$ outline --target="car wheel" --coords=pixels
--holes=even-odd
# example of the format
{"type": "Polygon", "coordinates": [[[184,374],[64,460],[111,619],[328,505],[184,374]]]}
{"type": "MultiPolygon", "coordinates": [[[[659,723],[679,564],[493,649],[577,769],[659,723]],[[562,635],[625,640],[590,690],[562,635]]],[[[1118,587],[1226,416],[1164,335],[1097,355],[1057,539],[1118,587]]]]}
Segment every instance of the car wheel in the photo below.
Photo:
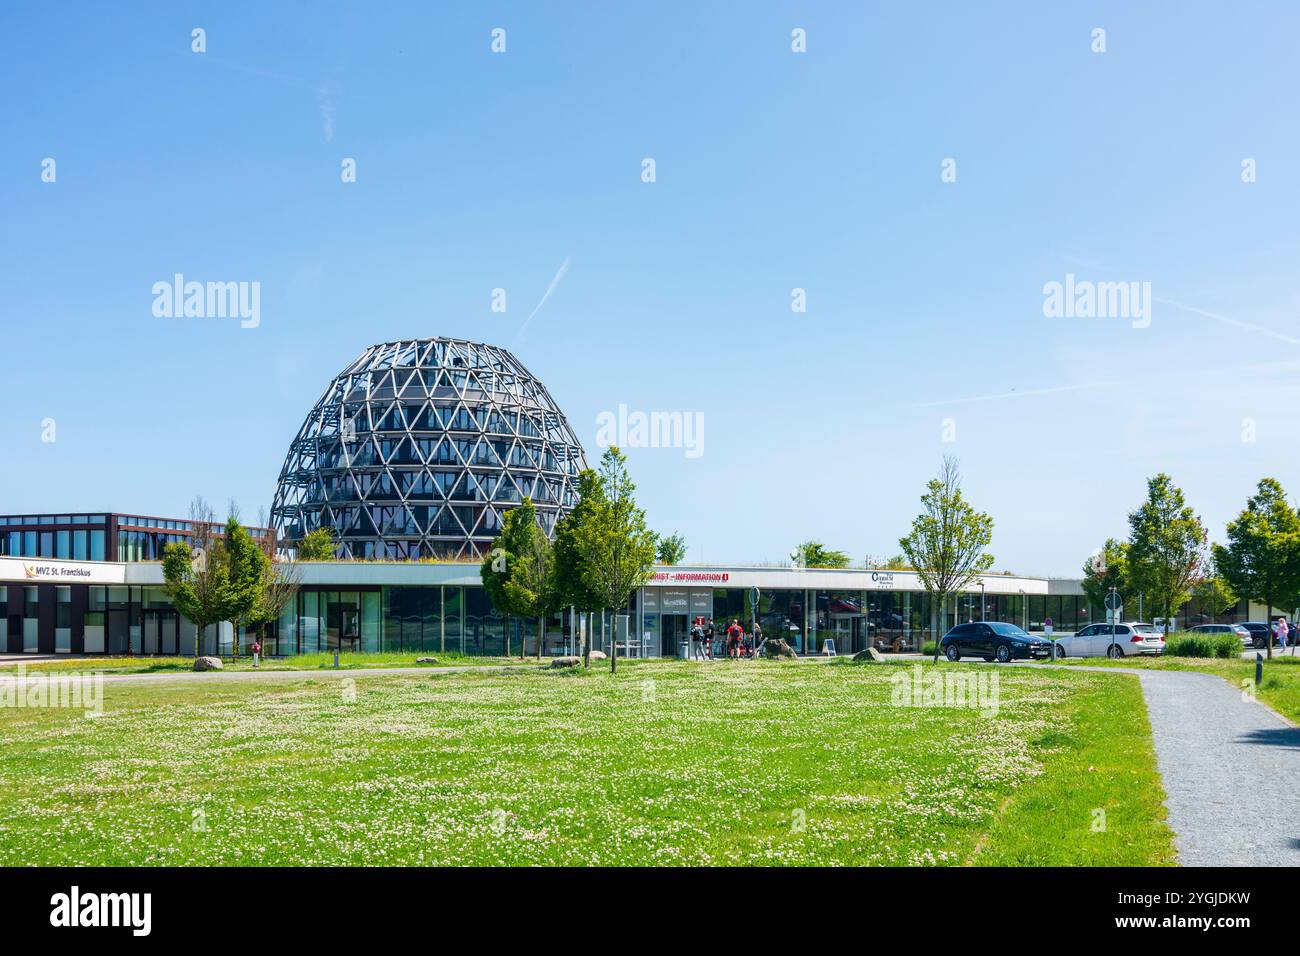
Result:
{"type": "Polygon", "coordinates": [[[1009,647],[1004,644],[997,646],[996,653],[996,658],[998,662],[1005,663],[1010,661],[1011,657],[1011,653],[1009,647]]]}
{"type": "Polygon", "coordinates": [[[1118,644],[1111,644],[1107,650],[1107,656],[1113,659],[1123,657],[1124,653],[1118,644]]]}
{"type": "Polygon", "coordinates": [[[1055,646],[1056,659],[1063,659],[1067,657],[1066,651],[1064,647],[1058,643],[1055,646]]]}
{"type": "Polygon", "coordinates": [[[1266,645],[1266,641],[1260,638],[1256,637],[1253,640],[1253,647],[1256,649],[1263,649],[1266,645]]]}
{"type": "Polygon", "coordinates": [[[945,650],[945,655],[949,661],[954,662],[958,661],[961,655],[960,650],[955,643],[950,643],[945,650]]]}

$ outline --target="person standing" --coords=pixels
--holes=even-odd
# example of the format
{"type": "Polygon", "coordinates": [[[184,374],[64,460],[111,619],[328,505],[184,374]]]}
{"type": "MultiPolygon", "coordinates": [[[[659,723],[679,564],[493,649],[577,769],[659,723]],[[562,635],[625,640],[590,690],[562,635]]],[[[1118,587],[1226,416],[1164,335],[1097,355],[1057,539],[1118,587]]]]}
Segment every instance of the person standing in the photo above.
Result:
{"type": "Polygon", "coordinates": [[[704,639],[704,630],[701,619],[697,618],[693,624],[690,633],[691,659],[700,659],[702,656],[702,646],[704,639]]]}
{"type": "Polygon", "coordinates": [[[763,637],[761,625],[756,619],[753,625],[752,633],[753,651],[753,655],[756,659],[761,652],[763,637]]]}
{"type": "Polygon", "coordinates": [[[715,630],[713,620],[709,619],[706,624],[704,630],[704,655],[706,660],[712,660],[712,647],[715,636],[715,630]]]}
{"type": "Polygon", "coordinates": [[[743,635],[743,632],[737,620],[733,619],[727,630],[727,644],[728,656],[734,659],[738,659],[740,643],[743,635]]]}

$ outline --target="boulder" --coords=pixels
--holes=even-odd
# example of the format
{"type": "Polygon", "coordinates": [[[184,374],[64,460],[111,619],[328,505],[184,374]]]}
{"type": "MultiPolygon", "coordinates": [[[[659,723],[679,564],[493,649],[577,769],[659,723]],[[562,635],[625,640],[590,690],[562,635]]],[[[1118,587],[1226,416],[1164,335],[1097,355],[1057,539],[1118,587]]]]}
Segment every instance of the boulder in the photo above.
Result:
{"type": "Polygon", "coordinates": [[[201,671],[222,670],[223,666],[222,662],[219,658],[210,656],[200,656],[195,659],[193,667],[193,671],[201,671]]]}
{"type": "Polygon", "coordinates": [[[796,653],[784,639],[778,638],[766,640],[763,645],[763,656],[767,658],[786,658],[793,659],[797,657],[796,653]]]}
{"type": "Polygon", "coordinates": [[[553,658],[550,663],[550,668],[568,668],[582,665],[582,658],[575,656],[564,656],[553,658]]]}
{"type": "Polygon", "coordinates": [[[589,659],[592,661],[606,660],[608,655],[602,651],[596,650],[591,650],[589,653],[589,659]]]}
{"type": "Polygon", "coordinates": [[[432,657],[420,657],[415,660],[415,664],[434,665],[438,663],[437,659],[432,657]]]}
{"type": "Polygon", "coordinates": [[[883,656],[877,648],[870,647],[853,655],[852,659],[855,663],[864,661],[879,662],[883,661],[883,656]]]}

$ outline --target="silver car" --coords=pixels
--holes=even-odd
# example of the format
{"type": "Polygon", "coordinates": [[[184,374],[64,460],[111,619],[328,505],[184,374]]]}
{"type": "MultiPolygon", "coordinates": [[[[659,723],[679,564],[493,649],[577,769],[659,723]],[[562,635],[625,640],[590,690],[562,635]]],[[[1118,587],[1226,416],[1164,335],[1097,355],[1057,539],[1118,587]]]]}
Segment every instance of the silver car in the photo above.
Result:
{"type": "Polygon", "coordinates": [[[1057,657],[1090,657],[1101,656],[1118,657],[1140,655],[1158,655],[1163,653],[1165,645],[1163,636],[1153,624],[1136,622],[1114,624],[1096,624],[1090,625],[1073,634],[1056,638],[1057,657]]]}
{"type": "Polygon", "coordinates": [[[1250,630],[1239,624],[1207,624],[1197,626],[1189,629],[1188,634],[1235,634],[1241,641],[1244,647],[1251,647],[1254,639],[1250,630]]]}

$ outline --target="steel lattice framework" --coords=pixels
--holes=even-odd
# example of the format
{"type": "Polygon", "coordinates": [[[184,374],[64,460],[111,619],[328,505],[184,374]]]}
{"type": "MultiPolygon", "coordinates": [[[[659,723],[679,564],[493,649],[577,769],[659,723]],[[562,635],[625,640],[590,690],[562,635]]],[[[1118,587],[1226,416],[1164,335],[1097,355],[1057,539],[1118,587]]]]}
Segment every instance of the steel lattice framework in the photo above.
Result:
{"type": "Polygon", "coordinates": [[[450,338],[426,338],[383,343],[367,349],[329,384],[306,418],[289,449],[278,482],[271,513],[273,526],[291,542],[322,526],[333,530],[338,557],[364,559],[475,558],[483,555],[499,531],[504,512],[530,496],[548,535],[560,515],[576,504],[577,475],[586,465],[582,446],[545,387],[509,351],[489,345],[450,338]]]}

